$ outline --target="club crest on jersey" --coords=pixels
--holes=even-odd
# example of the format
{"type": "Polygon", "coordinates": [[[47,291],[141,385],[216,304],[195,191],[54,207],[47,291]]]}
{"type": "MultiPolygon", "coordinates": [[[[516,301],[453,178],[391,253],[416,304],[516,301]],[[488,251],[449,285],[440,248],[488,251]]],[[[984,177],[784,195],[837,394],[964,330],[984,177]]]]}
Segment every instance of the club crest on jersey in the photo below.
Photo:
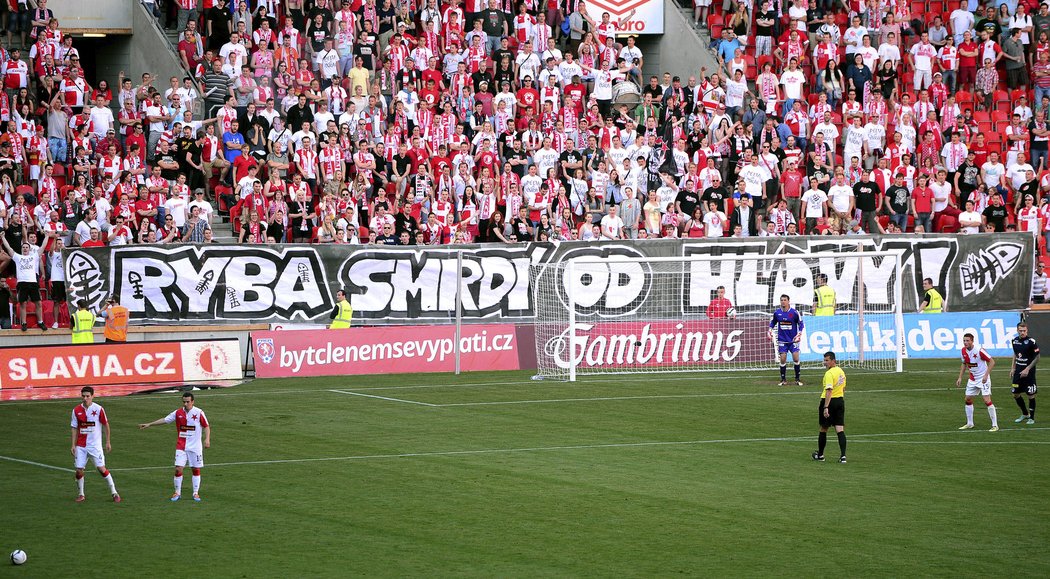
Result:
{"type": "Polygon", "coordinates": [[[256,339],[255,348],[260,358],[264,363],[268,364],[275,358],[276,352],[273,339],[271,338],[260,339],[256,339]]]}

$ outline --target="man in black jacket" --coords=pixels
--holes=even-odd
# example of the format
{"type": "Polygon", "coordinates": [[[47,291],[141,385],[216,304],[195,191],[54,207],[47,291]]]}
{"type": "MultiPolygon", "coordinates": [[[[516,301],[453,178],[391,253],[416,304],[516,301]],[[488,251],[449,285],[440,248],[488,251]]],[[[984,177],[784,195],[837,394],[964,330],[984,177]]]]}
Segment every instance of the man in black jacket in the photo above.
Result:
{"type": "Polygon", "coordinates": [[[751,194],[744,193],[738,201],[730,217],[730,231],[734,230],[737,225],[741,225],[743,236],[756,236],[758,232],[756,221],[756,213],[752,205],[751,194]]]}

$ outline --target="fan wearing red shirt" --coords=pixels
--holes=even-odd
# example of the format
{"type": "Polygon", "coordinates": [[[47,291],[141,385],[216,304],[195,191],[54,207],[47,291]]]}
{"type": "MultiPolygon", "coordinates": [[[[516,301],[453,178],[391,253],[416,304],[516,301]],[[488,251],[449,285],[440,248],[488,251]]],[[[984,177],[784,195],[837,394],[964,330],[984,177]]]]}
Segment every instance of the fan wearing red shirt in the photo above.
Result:
{"type": "Polygon", "coordinates": [[[431,158],[429,162],[431,169],[433,175],[442,175],[442,169],[448,168],[451,173],[452,161],[447,155],[446,145],[439,145],[437,149],[437,154],[431,158]]]}
{"type": "Polygon", "coordinates": [[[412,146],[407,154],[411,165],[411,172],[416,173],[421,165],[428,163],[430,155],[421,141],[419,137],[412,137],[412,146]]]}
{"type": "Polygon", "coordinates": [[[914,218],[916,226],[923,225],[926,233],[932,233],[933,193],[932,189],[928,185],[928,177],[920,174],[917,178],[918,184],[912,192],[911,198],[912,206],[912,214],[914,218]]]}
{"type": "Polygon", "coordinates": [[[436,106],[442,93],[435,87],[434,79],[424,79],[425,88],[419,91],[419,98],[421,102],[425,102],[432,108],[436,106]]]}
{"type": "Polygon", "coordinates": [[[491,150],[491,141],[487,138],[482,140],[481,147],[479,147],[479,152],[475,157],[475,168],[479,176],[482,168],[488,168],[491,174],[495,175],[497,171],[496,167],[498,160],[496,156],[491,150]]]}
{"type": "Polygon", "coordinates": [[[707,317],[713,319],[736,318],[735,310],[731,316],[728,311],[733,309],[732,303],[725,296],[725,286],[718,286],[716,289],[716,297],[712,299],[707,309],[707,317]]]}
{"type": "Polygon", "coordinates": [[[577,117],[581,116],[584,112],[585,108],[586,92],[586,88],[579,76],[574,75],[570,84],[566,85],[564,89],[564,94],[570,98],[576,110],[577,117]]]}
{"type": "Polygon", "coordinates": [[[158,213],[157,206],[150,195],[142,195],[140,191],[139,198],[134,202],[135,210],[135,220],[136,222],[135,229],[139,229],[147,223],[155,221],[158,213]]]}
{"type": "Polygon", "coordinates": [[[802,188],[806,183],[806,176],[800,171],[799,171],[793,162],[789,162],[789,168],[781,174],[781,191],[783,198],[787,201],[788,207],[792,214],[798,219],[801,206],[801,198],[802,188]]]}
{"type": "Polygon", "coordinates": [[[988,156],[992,149],[985,141],[985,135],[982,133],[978,133],[975,137],[973,141],[969,144],[968,151],[974,154],[974,162],[977,167],[982,167],[985,162],[987,162],[988,156]]]}
{"type": "Polygon", "coordinates": [[[530,108],[535,111],[539,100],[539,92],[534,87],[531,76],[526,75],[522,80],[522,87],[516,93],[517,104],[520,109],[530,108]]]}
{"type": "Polygon", "coordinates": [[[963,32],[963,41],[958,47],[958,56],[959,66],[957,87],[960,89],[967,89],[972,90],[976,79],[977,62],[978,54],[978,44],[974,42],[970,31],[963,32]]]}

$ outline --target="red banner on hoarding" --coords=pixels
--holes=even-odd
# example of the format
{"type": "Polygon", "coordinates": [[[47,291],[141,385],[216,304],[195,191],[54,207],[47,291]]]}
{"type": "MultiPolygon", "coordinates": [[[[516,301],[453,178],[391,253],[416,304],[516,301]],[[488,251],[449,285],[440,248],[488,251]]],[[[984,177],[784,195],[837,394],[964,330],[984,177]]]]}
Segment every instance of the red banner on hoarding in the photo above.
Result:
{"type": "Polygon", "coordinates": [[[664,320],[644,322],[576,322],[575,327],[575,352],[569,357],[569,328],[547,340],[542,355],[550,356],[559,367],[568,368],[574,359],[578,367],[590,368],[607,367],[617,368],[698,365],[717,365],[742,362],[767,362],[773,358],[772,344],[768,336],[768,322],[759,319],[717,320],[682,321],[664,320]]]}
{"type": "MultiPolygon", "coordinates": [[[[365,327],[339,330],[289,331],[270,331],[254,332],[251,337],[256,375],[260,378],[303,376],[353,375],[395,373],[449,372],[455,370],[455,326],[389,326],[385,327],[365,327]]],[[[463,326],[460,340],[461,354],[461,371],[519,370],[518,341],[514,324],[463,326]]]]}
{"type": "Polygon", "coordinates": [[[174,342],[137,342],[118,344],[87,344],[64,346],[43,346],[31,348],[0,348],[0,389],[71,387],[89,385],[106,385],[237,379],[242,377],[238,339],[174,342]]]}

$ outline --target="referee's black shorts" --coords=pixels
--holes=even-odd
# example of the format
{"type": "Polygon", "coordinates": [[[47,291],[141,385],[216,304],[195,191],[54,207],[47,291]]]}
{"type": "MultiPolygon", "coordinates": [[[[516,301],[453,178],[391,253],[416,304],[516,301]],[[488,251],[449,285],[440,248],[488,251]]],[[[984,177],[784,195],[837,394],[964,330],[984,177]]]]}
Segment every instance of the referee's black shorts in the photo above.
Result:
{"type": "Polygon", "coordinates": [[[824,399],[821,399],[818,406],[818,414],[819,426],[827,428],[834,426],[844,426],[844,400],[841,396],[837,398],[832,398],[828,404],[828,408],[829,412],[827,417],[824,416],[824,399]]]}

